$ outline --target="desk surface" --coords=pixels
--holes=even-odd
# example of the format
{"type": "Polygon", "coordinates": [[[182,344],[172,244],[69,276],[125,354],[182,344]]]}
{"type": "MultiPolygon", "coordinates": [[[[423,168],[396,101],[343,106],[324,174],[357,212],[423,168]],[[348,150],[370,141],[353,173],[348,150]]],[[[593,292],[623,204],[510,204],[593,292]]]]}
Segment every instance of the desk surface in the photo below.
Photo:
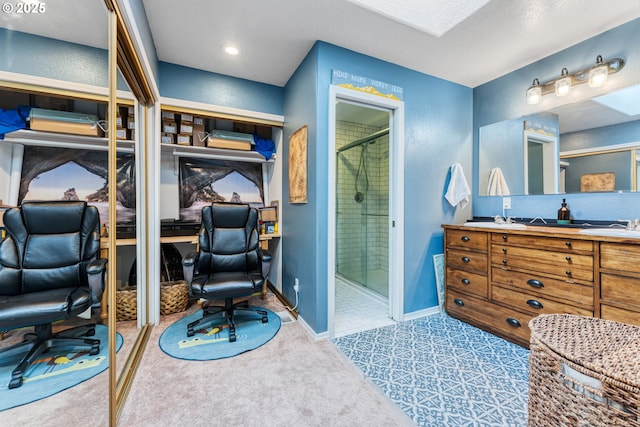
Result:
{"type": "MultiPolygon", "coordinates": [[[[187,243],[198,244],[198,235],[182,235],[180,236],[164,236],[160,237],[160,243],[187,243]]],[[[132,246],[136,245],[136,238],[128,238],[122,239],[116,239],[116,246],[132,246]]],[[[270,240],[274,238],[280,238],[280,234],[263,234],[258,237],[262,240],[270,240]]],[[[101,249],[105,249],[109,247],[109,242],[108,237],[102,237],[100,243],[101,245],[101,249]]]]}

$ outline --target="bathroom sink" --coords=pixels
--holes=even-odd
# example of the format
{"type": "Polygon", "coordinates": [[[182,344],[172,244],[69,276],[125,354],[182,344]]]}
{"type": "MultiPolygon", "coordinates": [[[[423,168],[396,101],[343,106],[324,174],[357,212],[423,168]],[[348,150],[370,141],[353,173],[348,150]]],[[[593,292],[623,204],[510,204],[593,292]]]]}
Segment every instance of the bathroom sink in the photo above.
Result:
{"type": "Polygon", "coordinates": [[[630,230],[611,228],[594,228],[592,229],[581,229],[578,233],[584,234],[598,236],[624,237],[625,238],[640,238],[640,230],[630,230]]]}
{"type": "Polygon", "coordinates": [[[527,225],[519,223],[507,223],[485,222],[467,222],[463,224],[466,226],[481,227],[485,228],[506,229],[525,229],[527,225]]]}

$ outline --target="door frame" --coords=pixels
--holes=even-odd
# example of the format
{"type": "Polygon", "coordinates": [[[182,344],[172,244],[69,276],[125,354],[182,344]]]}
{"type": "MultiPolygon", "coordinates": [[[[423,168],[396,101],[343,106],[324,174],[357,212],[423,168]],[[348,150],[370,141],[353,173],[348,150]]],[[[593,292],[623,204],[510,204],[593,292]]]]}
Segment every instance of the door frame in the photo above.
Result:
{"type": "Polygon", "coordinates": [[[389,316],[396,321],[403,321],[404,315],[404,102],[333,85],[329,86],[328,141],[328,186],[327,217],[328,221],[327,242],[328,333],[332,339],[335,334],[335,268],[336,252],[335,248],[336,232],[336,101],[342,100],[355,102],[367,107],[389,110],[390,115],[389,128],[389,258],[389,316]]]}

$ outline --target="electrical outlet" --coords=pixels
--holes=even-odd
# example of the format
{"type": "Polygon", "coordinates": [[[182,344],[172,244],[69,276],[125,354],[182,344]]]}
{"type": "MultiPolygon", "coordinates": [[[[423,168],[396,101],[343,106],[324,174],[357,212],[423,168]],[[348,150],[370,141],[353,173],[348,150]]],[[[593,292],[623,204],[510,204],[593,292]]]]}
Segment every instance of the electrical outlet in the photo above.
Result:
{"type": "Polygon", "coordinates": [[[300,292],[299,291],[299,279],[297,278],[294,279],[294,284],[293,288],[296,293],[300,292]]]}
{"type": "Polygon", "coordinates": [[[511,198],[509,197],[503,197],[502,200],[502,208],[505,209],[511,209],[511,198]]]}

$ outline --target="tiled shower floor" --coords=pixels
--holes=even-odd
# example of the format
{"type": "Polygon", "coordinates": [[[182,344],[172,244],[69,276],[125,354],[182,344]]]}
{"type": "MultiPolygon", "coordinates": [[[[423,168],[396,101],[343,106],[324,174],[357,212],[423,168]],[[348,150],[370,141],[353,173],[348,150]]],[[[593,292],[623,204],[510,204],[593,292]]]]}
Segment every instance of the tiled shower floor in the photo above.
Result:
{"type": "Polygon", "coordinates": [[[335,331],[335,337],[339,337],[371,329],[396,324],[393,320],[388,317],[388,299],[377,295],[359,286],[345,280],[339,276],[336,276],[336,309],[334,321],[335,331]]]}

